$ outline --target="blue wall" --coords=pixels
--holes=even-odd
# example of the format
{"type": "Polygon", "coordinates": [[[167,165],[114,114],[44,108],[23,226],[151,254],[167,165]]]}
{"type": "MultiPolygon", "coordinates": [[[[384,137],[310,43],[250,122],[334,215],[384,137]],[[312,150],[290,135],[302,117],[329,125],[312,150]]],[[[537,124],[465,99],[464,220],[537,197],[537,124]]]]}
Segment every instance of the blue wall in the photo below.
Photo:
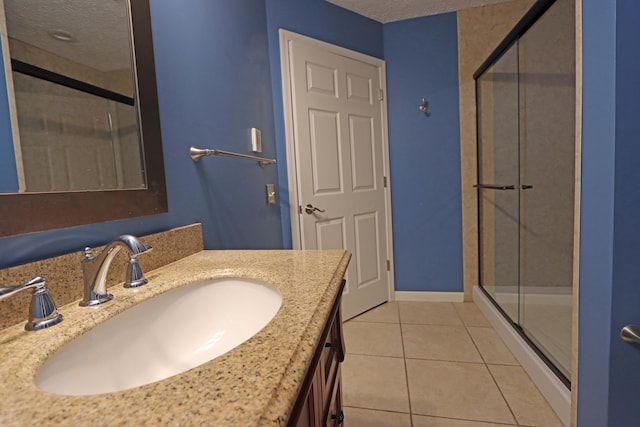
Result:
{"type": "Polygon", "coordinates": [[[635,110],[640,88],[637,78],[640,71],[637,43],[640,33],[637,23],[640,18],[640,4],[630,0],[603,2],[596,0],[583,0],[583,155],[580,264],[580,284],[578,424],[582,427],[619,426],[637,425],[637,415],[640,353],[639,349],[620,340],[619,331],[625,324],[640,324],[640,289],[638,285],[640,266],[637,259],[640,230],[637,219],[640,215],[640,194],[636,188],[640,179],[637,161],[640,155],[640,147],[637,142],[640,127],[635,110]]]}
{"type": "Polygon", "coordinates": [[[637,101],[640,96],[640,58],[638,44],[640,37],[640,2],[629,0],[618,0],[616,14],[616,101],[614,237],[610,354],[609,395],[609,426],[622,426],[638,424],[637,410],[640,399],[638,392],[640,381],[640,349],[621,340],[618,333],[627,324],[640,325],[640,264],[638,260],[640,241],[640,227],[637,222],[640,217],[640,192],[637,187],[640,182],[640,145],[638,141],[640,133],[640,123],[637,118],[637,101]]]}
{"type": "MultiPolygon", "coordinates": [[[[207,248],[268,248],[291,247],[287,201],[282,199],[280,207],[267,207],[264,202],[264,184],[277,181],[286,189],[285,148],[277,29],[281,27],[375,56],[387,58],[388,94],[396,270],[398,290],[461,290],[460,177],[455,14],[382,25],[319,0],[266,0],[266,4],[252,0],[194,0],[186,4],[169,0],[152,1],[153,29],[170,213],[155,216],[0,239],[0,268],[98,244],[124,233],[144,234],[202,220],[207,248]],[[250,162],[216,157],[194,164],[186,153],[191,144],[249,153],[250,127],[262,128],[265,156],[277,156],[279,165],[262,169],[250,162]],[[431,117],[424,117],[416,108],[423,96],[430,101],[431,117]]],[[[631,0],[583,0],[583,138],[580,267],[580,300],[578,424],[583,427],[635,425],[638,371],[627,367],[640,356],[639,350],[620,341],[617,335],[622,324],[638,322],[640,265],[637,261],[640,207],[637,136],[640,132],[634,109],[640,90],[637,78],[640,72],[636,45],[640,5],[631,0]]],[[[0,84],[0,146],[11,146],[4,87],[0,84]]]]}
{"type": "MultiPolygon", "coordinates": [[[[282,28],[386,60],[387,68],[388,109],[394,239],[396,290],[462,291],[462,258],[458,82],[456,14],[450,14],[383,25],[335,6],[323,0],[267,0],[267,17],[278,161],[283,166],[287,160],[283,110],[278,29],[282,28]],[[428,97],[434,112],[428,119],[416,109],[422,97],[428,97]]],[[[288,203],[283,194],[280,204],[284,246],[291,247],[290,217],[288,203]]],[[[278,169],[280,187],[284,193],[288,187],[286,167],[282,166],[278,169]]]]}
{"type": "Polygon", "coordinates": [[[581,215],[579,335],[578,425],[586,427],[601,427],[607,425],[609,377],[609,356],[611,301],[611,286],[613,271],[613,223],[615,136],[615,2],[602,2],[598,0],[583,0],[583,117],[581,215]]]}
{"type": "MultiPolygon", "coordinates": [[[[121,233],[144,234],[198,221],[203,223],[206,248],[268,248],[291,247],[287,190],[286,152],[281,85],[278,28],[283,28],[377,57],[387,56],[392,185],[397,285],[399,290],[462,290],[456,17],[452,14],[391,24],[383,25],[321,0],[268,0],[263,2],[223,0],[191,2],[188,7],[168,0],[152,1],[152,19],[169,209],[169,214],[0,239],[0,266],[5,267],[102,243],[121,233]],[[207,158],[194,165],[187,154],[189,146],[195,145],[249,153],[249,128],[262,128],[265,157],[276,157],[280,164],[262,169],[249,162],[219,157],[207,158]],[[265,206],[265,183],[280,183],[280,206],[265,206]],[[427,118],[416,109],[422,96],[429,98],[433,114],[427,118]]],[[[3,141],[11,142],[10,134],[2,134],[3,141]]]]}
{"type": "MultiPolygon", "coordinates": [[[[461,255],[456,23],[454,14],[388,25],[383,34],[383,25],[321,0],[268,0],[264,3],[250,0],[195,1],[186,6],[167,0],[155,0],[151,5],[161,121],[170,213],[155,216],[0,239],[0,268],[103,243],[122,233],[145,234],[197,221],[203,222],[206,248],[291,248],[290,220],[288,205],[285,137],[282,100],[278,29],[283,28],[380,58],[386,49],[389,57],[389,107],[394,219],[396,226],[396,272],[401,290],[462,290],[461,255]],[[250,127],[262,128],[265,157],[277,157],[278,165],[261,169],[253,163],[221,157],[206,158],[195,165],[186,154],[190,145],[196,145],[248,153],[250,127]],[[280,206],[266,207],[264,184],[280,183],[280,206]],[[433,115],[427,119],[415,109],[422,96],[429,97],[433,115]],[[443,180],[450,183],[452,191],[437,189],[433,184],[443,180]],[[415,153],[428,154],[423,162],[414,162],[415,153]],[[410,53],[414,47],[424,53],[414,58],[410,53]],[[416,207],[425,208],[421,213],[415,214],[416,207]],[[420,228],[407,227],[410,222],[420,228]],[[424,266],[416,272],[415,265],[424,266]]],[[[12,139],[8,133],[0,136],[8,145],[12,139]]]]}
{"type": "Polygon", "coordinates": [[[11,125],[10,121],[6,82],[2,77],[4,74],[4,65],[2,51],[2,47],[0,44],[0,193],[14,192],[18,192],[18,182],[11,131],[11,125]]]}
{"type": "MultiPolygon", "coordinates": [[[[144,234],[196,222],[202,222],[206,248],[282,248],[282,237],[279,206],[266,206],[265,183],[277,183],[277,169],[272,165],[262,169],[257,163],[215,156],[194,164],[187,153],[191,145],[250,153],[250,127],[262,129],[264,157],[275,157],[275,149],[265,5],[254,0],[194,0],[186,3],[169,0],[153,0],[151,6],[155,58],[169,206],[168,214],[0,239],[0,268],[80,249],[85,246],[103,243],[122,233],[144,234]]],[[[3,125],[0,129],[0,146],[12,142],[3,125]]],[[[5,115],[0,114],[0,120],[6,120],[5,115]]]]}
{"type": "Polygon", "coordinates": [[[383,41],[382,24],[336,6],[324,0],[266,0],[272,92],[276,142],[279,167],[279,182],[282,196],[280,202],[283,242],[286,248],[292,248],[290,222],[289,201],[285,193],[289,191],[286,165],[286,146],[283,109],[279,40],[278,29],[284,29],[334,44],[379,58],[383,58],[383,41]]]}
{"type": "Polygon", "coordinates": [[[462,262],[462,240],[459,107],[457,37],[457,21],[455,13],[384,24],[384,49],[387,66],[388,112],[394,248],[396,291],[463,291],[462,262]],[[418,109],[423,97],[428,100],[430,113],[427,117],[418,109]]]}

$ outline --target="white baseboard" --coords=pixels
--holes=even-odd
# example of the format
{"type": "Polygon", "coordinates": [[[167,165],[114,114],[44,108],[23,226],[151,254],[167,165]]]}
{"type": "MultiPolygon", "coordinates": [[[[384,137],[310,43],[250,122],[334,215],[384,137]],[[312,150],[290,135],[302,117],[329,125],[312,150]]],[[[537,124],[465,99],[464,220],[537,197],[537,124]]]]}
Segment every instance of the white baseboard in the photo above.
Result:
{"type": "Polygon", "coordinates": [[[533,381],[565,426],[569,426],[571,418],[571,392],[557,377],[520,336],[511,325],[499,312],[488,298],[478,287],[474,287],[473,294],[474,301],[493,327],[533,381]]]}
{"type": "Polygon", "coordinates": [[[464,302],[464,292],[434,292],[426,291],[422,292],[402,291],[395,291],[394,296],[394,301],[408,301],[431,302],[464,302]]]}

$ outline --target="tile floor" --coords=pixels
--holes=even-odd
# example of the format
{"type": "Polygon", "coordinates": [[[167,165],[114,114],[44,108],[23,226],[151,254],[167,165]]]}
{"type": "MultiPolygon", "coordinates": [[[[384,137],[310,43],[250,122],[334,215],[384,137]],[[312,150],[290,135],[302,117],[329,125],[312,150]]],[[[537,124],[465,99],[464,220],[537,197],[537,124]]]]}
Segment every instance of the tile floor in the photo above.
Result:
{"type": "Polygon", "coordinates": [[[343,400],[346,427],[473,427],[514,426],[562,427],[561,422],[474,303],[389,302],[344,323],[344,331],[347,353],[342,367],[343,387],[343,400]]]}

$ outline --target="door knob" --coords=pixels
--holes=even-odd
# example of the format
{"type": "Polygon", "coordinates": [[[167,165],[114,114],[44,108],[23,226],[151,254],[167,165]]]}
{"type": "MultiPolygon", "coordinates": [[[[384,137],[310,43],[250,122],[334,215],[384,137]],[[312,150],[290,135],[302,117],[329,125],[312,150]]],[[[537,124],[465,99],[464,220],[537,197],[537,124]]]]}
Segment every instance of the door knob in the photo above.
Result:
{"type": "Polygon", "coordinates": [[[620,334],[622,339],[626,342],[640,344],[640,329],[638,326],[628,325],[622,329],[620,334]]]}
{"type": "Polygon", "coordinates": [[[305,212],[310,215],[317,211],[318,212],[325,212],[325,210],[320,209],[310,204],[307,204],[305,208],[305,212]]]}

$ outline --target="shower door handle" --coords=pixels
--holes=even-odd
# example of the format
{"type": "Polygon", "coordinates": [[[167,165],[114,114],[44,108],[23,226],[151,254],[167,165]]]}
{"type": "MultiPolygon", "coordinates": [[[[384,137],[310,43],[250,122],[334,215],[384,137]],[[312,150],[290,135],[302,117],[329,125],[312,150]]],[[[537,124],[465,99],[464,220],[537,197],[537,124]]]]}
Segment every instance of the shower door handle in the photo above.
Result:
{"type": "Polygon", "coordinates": [[[501,190],[515,190],[517,186],[513,185],[506,185],[486,184],[477,184],[472,187],[482,189],[501,190]]]}
{"type": "Polygon", "coordinates": [[[640,344],[640,327],[632,325],[628,325],[623,327],[620,334],[621,338],[626,342],[637,344],[640,344]]]}

